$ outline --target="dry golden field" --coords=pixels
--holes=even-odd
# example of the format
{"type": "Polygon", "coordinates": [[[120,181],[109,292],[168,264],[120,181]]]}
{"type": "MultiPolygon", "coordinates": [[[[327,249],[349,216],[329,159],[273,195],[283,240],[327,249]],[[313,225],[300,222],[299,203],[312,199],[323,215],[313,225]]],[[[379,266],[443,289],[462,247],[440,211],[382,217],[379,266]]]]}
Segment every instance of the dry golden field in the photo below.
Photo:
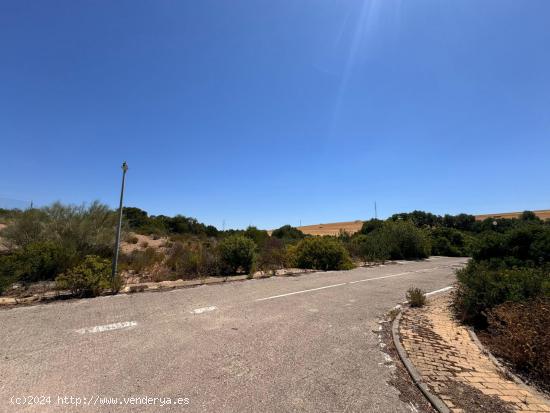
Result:
{"type": "MultiPolygon", "coordinates": [[[[352,234],[360,230],[364,221],[360,220],[346,222],[330,223],[302,226],[298,227],[303,233],[311,235],[338,235],[342,231],[352,234]]],[[[509,213],[486,214],[480,215],[475,215],[475,220],[480,221],[489,218],[518,218],[522,212],[511,212],[509,213]]],[[[533,211],[538,217],[544,220],[546,219],[550,219],[550,210],[539,210],[537,211],[533,211]]]]}
{"type": "Polygon", "coordinates": [[[303,233],[311,235],[338,235],[342,231],[352,234],[360,230],[364,222],[360,220],[355,221],[334,223],[301,226],[297,228],[303,232],[303,233]]]}
{"type": "MultiPolygon", "coordinates": [[[[487,214],[477,215],[475,217],[478,222],[487,218],[508,218],[506,219],[514,218],[518,218],[522,212],[510,212],[508,213],[487,214]]],[[[544,220],[546,219],[550,219],[550,210],[539,210],[537,211],[533,211],[539,218],[544,220]]]]}

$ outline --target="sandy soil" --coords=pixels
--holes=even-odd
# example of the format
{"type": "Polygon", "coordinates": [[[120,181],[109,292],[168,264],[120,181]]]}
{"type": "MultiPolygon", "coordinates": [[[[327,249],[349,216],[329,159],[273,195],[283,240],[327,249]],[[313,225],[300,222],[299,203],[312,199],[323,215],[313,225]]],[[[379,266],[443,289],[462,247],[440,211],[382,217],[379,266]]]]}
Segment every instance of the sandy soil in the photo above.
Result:
{"type": "Polygon", "coordinates": [[[168,237],[163,237],[156,239],[150,236],[142,235],[138,234],[130,233],[125,240],[121,242],[121,251],[124,253],[130,253],[135,250],[143,250],[149,247],[151,247],[157,250],[165,246],[166,242],[168,241],[168,237]],[[137,238],[138,242],[137,243],[127,242],[133,238],[137,238]]]}

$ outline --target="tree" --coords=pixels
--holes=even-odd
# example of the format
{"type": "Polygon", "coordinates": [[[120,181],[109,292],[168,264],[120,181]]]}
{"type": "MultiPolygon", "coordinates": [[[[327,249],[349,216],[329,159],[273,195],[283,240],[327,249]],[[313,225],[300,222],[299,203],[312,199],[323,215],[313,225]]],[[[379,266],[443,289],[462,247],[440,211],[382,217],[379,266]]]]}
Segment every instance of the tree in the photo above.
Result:
{"type": "Polygon", "coordinates": [[[265,244],[269,238],[269,236],[268,232],[264,230],[260,230],[256,227],[252,226],[249,226],[244,232],[244,236],[254,241],[257,247],[261,249],[265,244]]]}
{"type": "Polygon", "coordinates": [[[289,225],[285,225],[277,229],[272,232],[272,236],[280,239],[286,242],[294,242],[303,239],[306,235],[298,229],[289,225]]]}
{"type": "Polygon", "coordinates": [[[383,221],[378,219],[371,219],[369,220],[364,222],[360,231],[358,231],[362,234],[368,234],[379,228],[383,225],[383,221]]]}

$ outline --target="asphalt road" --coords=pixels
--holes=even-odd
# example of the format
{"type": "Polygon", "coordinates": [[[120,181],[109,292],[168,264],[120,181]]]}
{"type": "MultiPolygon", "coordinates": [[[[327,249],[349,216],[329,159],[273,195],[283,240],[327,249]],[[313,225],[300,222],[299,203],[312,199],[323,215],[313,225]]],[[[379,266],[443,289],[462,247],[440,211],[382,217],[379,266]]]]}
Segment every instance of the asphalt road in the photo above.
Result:
{"type": "Polygon", "coordinates": [[[295,277],[279,277],[161,292],[124,295],[0,310],[0,412],[66,412],[173,412],[270,412],[295,411],[318,412],[411,412],[410,407],[398,399],[398,391],[386,383],[391,373],[380,350],[376,331],[378,318],[404,299],[405,291],[412,285],[431,291],[446,287],[454,281],[454,268],[466,260],[458,258],[432,258],[425,261],[404,263],[340,272],[311,273],[295,277]],[[116,405],[100,405],[109,400],[116,405]]]}

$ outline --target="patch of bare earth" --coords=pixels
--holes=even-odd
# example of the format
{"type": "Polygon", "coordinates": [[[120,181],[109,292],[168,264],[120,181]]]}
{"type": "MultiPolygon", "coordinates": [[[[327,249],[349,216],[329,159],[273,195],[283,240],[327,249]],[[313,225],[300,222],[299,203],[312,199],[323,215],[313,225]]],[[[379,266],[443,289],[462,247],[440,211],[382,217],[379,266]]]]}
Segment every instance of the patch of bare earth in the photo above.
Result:
{"type": "Polygon", "coordinates": [[[121,253],[130,253],[136,250],[144,250],[147,248],[153,248],[156,250],[161,250],[166,247],[166,246],[169,241],[168,237],[162,237],[150,236],[138,234],[130,233],[121,243],[121,253]]]}

